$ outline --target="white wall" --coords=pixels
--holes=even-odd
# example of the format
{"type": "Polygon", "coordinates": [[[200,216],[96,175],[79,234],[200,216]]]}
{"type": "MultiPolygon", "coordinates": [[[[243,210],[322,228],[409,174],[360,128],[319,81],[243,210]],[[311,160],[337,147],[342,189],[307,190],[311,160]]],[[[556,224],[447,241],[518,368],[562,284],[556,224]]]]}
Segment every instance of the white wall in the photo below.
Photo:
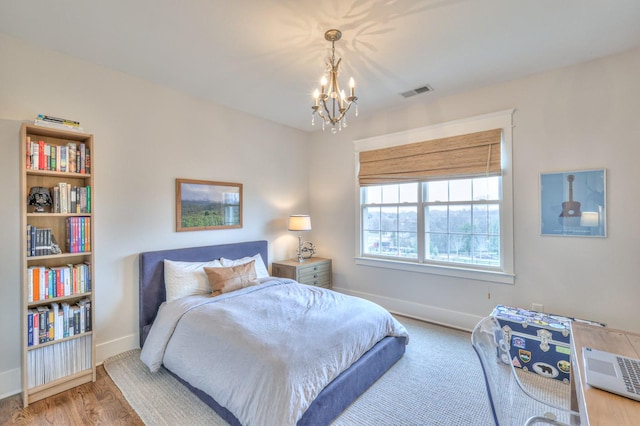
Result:
{"type": "Polygon", "coordinates": [[[409,98],[407,108],[376,115],[365,113],[366,95],[362,95],[360,117],[351,119],[349,128],[335,135],[322,131],[313,135],[310,187],[314,225],[323,231],[314,240],[322,255],[333,257],[334,286],[343,291],[376,300],[388,309],[467,329],[471,328],[480,317],[488,314],[497,303],[530,307],[532,302],[544,304],[545,311],[605,322],[612,327],[640,331],[640,264],[638,260],[640,191],[636,186],[640,179],[640,107],[640,49],[599,60],[437,100],[430,99],[428,94],[409,98]],[[356,233],[354,218],[358,200],[354,185],[354,149],[352,141],[502,110],[514,108],[513,158],[515,258],[516,285],[495,284],[355,265],[354,260],[356,233]],[[540,235],[539,172],[607,168],[607,238],[552,237],[540,235]]]}
{"type": "Polygon", "coordinates": [[[0,272],[0,321],[3,331],[0,335],[0,398],[20,390],[19,238],[22,234],[19,229],[18,134],[20,123],[32,119],[39,113],[78,119],[85,130],[96,135],[93,162],[95,172],[96,334],[98,360],[138,346],[138,253],[143,251],[262,239],[270,241],[270,259],[280,260],[294,255],[297,239],[286,230],[288,214],[308,211],[308,134],[202,101],[162,87],[0,35],[0,142],[3,154],[0,158],[0,175],[3,186],[3,201],[0,205],[0,272]],[[176,177],[243,183],[244,213],[242,229],[175,233],[175,181],[176,177]]]}

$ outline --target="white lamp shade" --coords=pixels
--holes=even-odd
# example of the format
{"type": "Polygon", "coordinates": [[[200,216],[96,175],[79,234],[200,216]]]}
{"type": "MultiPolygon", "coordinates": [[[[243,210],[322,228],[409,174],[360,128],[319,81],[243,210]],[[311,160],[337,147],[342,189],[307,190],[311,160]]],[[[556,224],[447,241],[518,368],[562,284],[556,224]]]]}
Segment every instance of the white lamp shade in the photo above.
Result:
{"type": "Polygon", "coordinates": [[[308,215],[291,215],[289,219],[289,225],[288,230],[293,231],[307,231],[312,229],[311,225],[310,216],[308,215]]]}

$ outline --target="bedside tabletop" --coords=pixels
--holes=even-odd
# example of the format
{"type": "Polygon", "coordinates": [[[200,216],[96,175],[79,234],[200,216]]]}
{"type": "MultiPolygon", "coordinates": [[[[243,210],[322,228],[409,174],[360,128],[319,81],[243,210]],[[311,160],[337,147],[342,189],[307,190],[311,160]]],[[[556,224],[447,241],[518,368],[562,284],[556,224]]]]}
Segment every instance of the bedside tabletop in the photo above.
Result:
{"type": "Polygon", "coordinates": [[[293,279],[303,284],[313,285],[318,287],[331,288],[332,274],[332,270],[331,259],[312,257],[300,263],[296,260],[290,259],[277,262],[272,262],[272,275],[278,277],[293,279]]]}

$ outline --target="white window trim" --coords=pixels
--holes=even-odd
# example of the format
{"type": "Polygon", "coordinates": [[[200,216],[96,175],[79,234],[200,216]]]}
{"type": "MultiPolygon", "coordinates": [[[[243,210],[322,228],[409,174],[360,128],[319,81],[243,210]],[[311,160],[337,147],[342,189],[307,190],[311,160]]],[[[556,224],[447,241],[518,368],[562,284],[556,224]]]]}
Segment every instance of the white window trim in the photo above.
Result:
{"type": "Polygon", "coordinates": [[[355,189],[356,199],[355,212],[357,228],[355,246],[355,256],[356,264],[360,265],[387,268],[438,275],[442,275],[480,281],[508,284],[515,283],[513,244],[513,188],[512,165],[512,133],[514,108],[443,123],[430,126],[389,134],[354,141],[355,159],[355,189]],[[359,156],[360,152],[449,137],[489,130],[502,128],[501,162],[502,166],[502,198],[500,207],[501,215],[501,263],[504,269],[500,272],[479,270],[460,267],[417,263],[395,260],[362,257],[360,201],[360,186],[358,182],[359,156]]]}

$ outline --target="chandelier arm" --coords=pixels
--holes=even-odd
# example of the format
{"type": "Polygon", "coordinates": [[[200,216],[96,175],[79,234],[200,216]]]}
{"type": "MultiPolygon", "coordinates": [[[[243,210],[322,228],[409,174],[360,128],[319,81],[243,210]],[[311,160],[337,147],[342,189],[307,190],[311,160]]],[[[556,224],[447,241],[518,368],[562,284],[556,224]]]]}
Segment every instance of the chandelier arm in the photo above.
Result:
{"type": "MultiPolygon", "coordinates": [[[[334,116],[329,109],[329,107],[327,104],[327,100],[326,98],[322,100],[322,105],[326,113],[326,116],[329,121],[333,124],[334,124],[334,120],[332,117],[334,116]]],[[[333,101],[333,105],[335,108],[335,99],[330,99],[333,101]]]]}
{"type": "MultiPolygon", "coordinates": [[[[332,132],[336,133],[336,125],[340,131],[342,127],[346,127],[346,121],[345,116],[352,104],[358,99],[354,94],[353,90],[354,84],[352,80],[349,84],[350,86],[350,96],[346,96],[340,90],[338,76],[339,72],[339,68],[342,58],[336,60],[335,51],[335,42],[341,38],[341,31],[334,29],[325,32],[325,39],[331,42],[331,57],[327,59],[327,69],[329,76],[329,80],[325,90],[325,85],[322,83],[322,92],[320,96],[317,91],[314,93],[315,103],[312,114],[317,114],[323,121],[323,131],[325,123],[333,126],[332,132]]],[[[356,117],[357,115],[357,106],[356,108],[356,117]]]]}

